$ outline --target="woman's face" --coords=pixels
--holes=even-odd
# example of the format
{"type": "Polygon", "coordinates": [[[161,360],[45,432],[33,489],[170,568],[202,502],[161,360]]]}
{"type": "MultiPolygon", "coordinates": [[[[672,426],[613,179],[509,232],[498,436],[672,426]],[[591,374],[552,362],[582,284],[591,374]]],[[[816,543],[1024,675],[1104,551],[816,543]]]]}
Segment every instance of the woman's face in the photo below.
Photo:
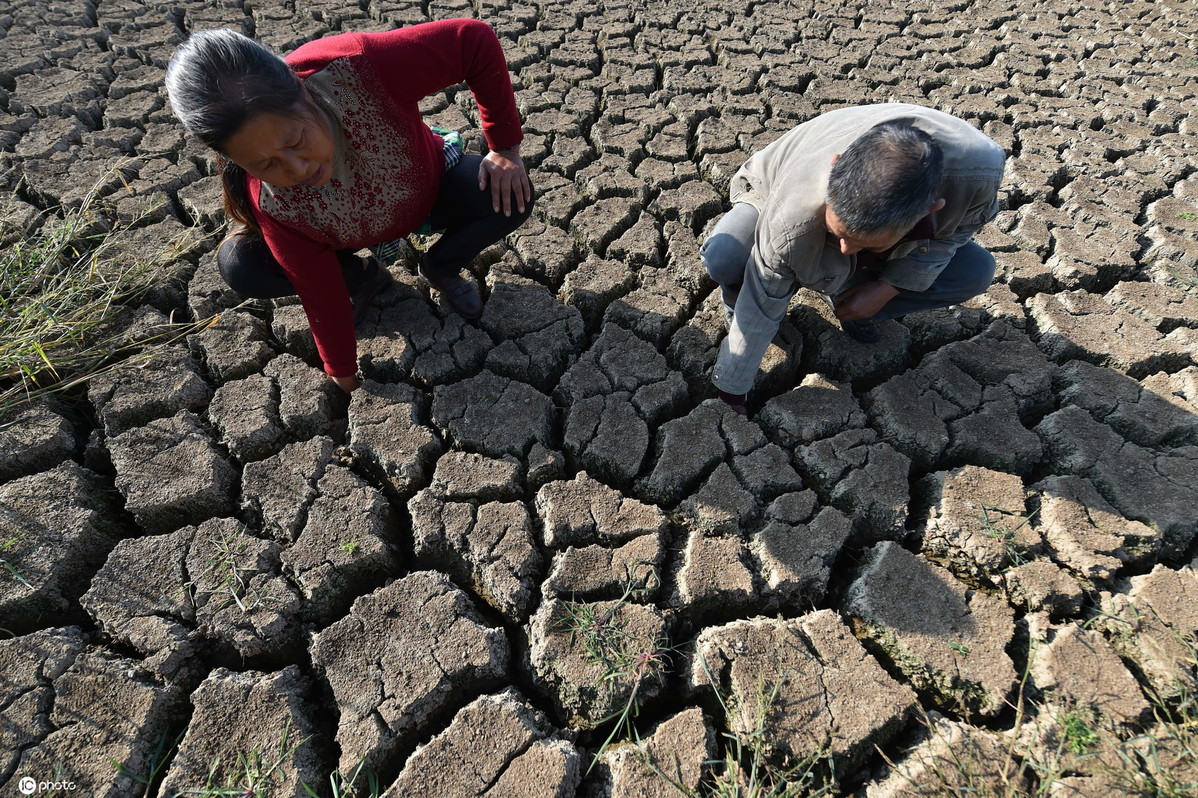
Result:
{"type": "Polygon", "coordinates": [[[253,177],[273,186],[282,188],[300,185],[323,186],[331,179],[334,151],[332,135],[322,114],[302,99],[287,114],[261,113],[252,117],[224,142],[224,154],[253,177]]]}

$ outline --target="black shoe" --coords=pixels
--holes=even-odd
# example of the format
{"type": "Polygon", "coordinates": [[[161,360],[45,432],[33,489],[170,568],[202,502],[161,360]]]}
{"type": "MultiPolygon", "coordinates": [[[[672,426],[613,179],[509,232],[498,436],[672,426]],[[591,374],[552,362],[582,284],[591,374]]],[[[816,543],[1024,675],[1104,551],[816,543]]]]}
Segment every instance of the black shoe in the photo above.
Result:
{"type": "Polygon", "coordinates": [[[375,296],[394,281],[392,276],[388,269],[376,258],[371,257],[366,260],[365,273],[361,285],[351,293],[351,301],[355,326],[365,319],[366,312],[375,296]]]}
{"type": "Polygon", "coordinates": [[[417,269],[419,274],[441,293],[447,303],[453,311],[467,320],[472,321],[479,319],[482,315],[483,305],[480,295],[473,282],[465,279],[458,273],[443,276],[432,273],[426,266],[426,262],[422,259],[417,269]]]}
{"type": "Polygon", "coordinates": [[[878,342],[881,337],[881,332],[876,320],[872,319],[860,319],[862,320],[840,321],[842,329],[849,337],[863,343],[870,344],[878,342]]]}

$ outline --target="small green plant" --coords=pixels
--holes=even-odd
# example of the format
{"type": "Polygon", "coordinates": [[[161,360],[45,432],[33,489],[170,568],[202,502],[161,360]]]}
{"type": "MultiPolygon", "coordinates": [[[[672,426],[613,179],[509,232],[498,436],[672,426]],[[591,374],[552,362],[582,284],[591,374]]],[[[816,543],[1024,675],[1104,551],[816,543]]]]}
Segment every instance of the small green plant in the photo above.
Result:
{"type": "MultiPolygon", "coordinates": [[[[246,567],[240,564],[246,554],[253,539],[241,531],[223,533],[211,536],[207,540],[211,553],[205,560],[205,576],[215,583],[215,587],[208,588],[203,592],[207,596],[220,596],[219,610],[234,604],[243,612],[249,612],[263,604],[267,598],[253,584],[253,576],[259,572],[254,568],[246,567]]],[[[183,587],[197,598],[197,587],[193,581],[183,587]]]]}
{"type": "Polygon", "coordinates": [[[122,763],[110,758],[109,761],[119,774],[127,777],[146,787],[145,794],[152,794],[151,788],[157,783],[172,754],[184,736],[185,732],[181,732],[172,740],[165,732],[160,736],[157,744],[149,759],[147,772],[143,774],[131,771],[122,763]]]}
{"type": "Polygon", "coordinates": [[[360,545],[357,541],[346,541],[341,543],[340,547],[343,552],[352,557],[357,553],[360,545]]]}
{"type": "Polygon", "coordinates": [[[982,532],[985,536],[998,541],[1002,547],[1005,558],[1010,565],[1016,567],[1027,564],[1028,560],[1026,552],[1017,542],[1018,531],[1032,521],[1039,509],[1025,515],[991,505],[981,504],[982,514],[974,517],[982,524],[982,532]],[[1000,518],[1005,516],[1019,520],[1013,528],[1001,522],[1000,518]],[[991,513],[996,514],[993,518],[991,513]]]}
{"type": "Polygon", "coordinates": [[[180,795],[198,798],[268,798],[276,794],[276,786],[287,778],[284,766],[298,748],[306,742],[307,738],[290,744],[290,724],[284,727],[277,753],[265,756],[256,751],[238,754],[236,761],[230,769],[223,768],[219,757],[212,763],[203,788],[183,790],[180,795]]]}
{"type": "Polygon", "coordinates": [[[1080,756],[1085,754],[1097,746],[1099,738],[1085,714],[1078,710],[1071,710],[1063,715],[1059,720],[1064,746],[1074,754],[1080,756]]]}
{"type": "Polygon", "coordinates": [[[1187,221],[1193,221],[1198,218],[1198,214],[1188,211],[1185,211],[1178,213],[1178,218],[1187,221]]]}
{"type": "MultiPolygon", "coordinates": [[[[6,559],[0,557],[0,565],[17,581],[29,589],[34,589],[32,585],[22,576],[15,566],[6,559]]],[[[0,542],[0,554],[3,554],[21,542],[25,538],[25,533],[23,532],[0,542]]]]}
{"type": "Polygon", "coordinates": [[[949,641],[947,644],[949,648],[962,658],[967,658],[970,653],[970,649],[968,645],[961,643],[949,641]]]}
{"type": "Polygon", "coordinates": [[[622,596],[603,611],[591,603],[565,602],[565,616],[556,631],[568,633],[573,641],[581,637],[585,661],[602,667],[599,682],[613,692],[631,679],[630,694],[618,711],[603,719],[603,723],[615,721],[609,734],[592,760],[589,770],[621,732],[630,737],[635,734],[633,722],[640,713],[642,689],[668,665],[670,650],[666,640],[656,639],[647,647],[619,623],[619,612],[638,591],[646,590],[650,584],[660,584],[656,570],[650,563],[641,563],[646,570],[643,576],[637,576],[635,567],[628,571],[622,596]]]}
{"type": "MultiPolygon", "coordinates": [[[[330,792],[333,798],[348,798],[352,796],[361,796],[360,791],[355,790],[355,785],[360,777],[366,780],[366,798],[379,798],[380,788],[377,776],[372,770],[364,767],[365,760],[361,760],[348,779],[338,770],[329,775],[330,792]]],[[[310,798],[321,798],[320,794],[313,787],[306,783],[301,783],[302,788],[310,798]]]]}

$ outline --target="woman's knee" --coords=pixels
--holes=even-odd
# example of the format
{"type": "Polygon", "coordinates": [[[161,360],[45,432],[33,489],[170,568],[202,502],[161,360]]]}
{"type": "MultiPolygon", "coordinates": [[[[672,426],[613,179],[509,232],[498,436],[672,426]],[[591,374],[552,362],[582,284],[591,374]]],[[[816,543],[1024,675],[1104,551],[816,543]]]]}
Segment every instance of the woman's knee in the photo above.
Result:
{"type": "Polygon", "coordinates": [[[276,298],[294,294],[294,290],[263,239],[258,236],[243,234],[232,234],[222,241],[217,251],[217,266],[223,279],[232,290],[245,297],[252,298],[276,298]]]}

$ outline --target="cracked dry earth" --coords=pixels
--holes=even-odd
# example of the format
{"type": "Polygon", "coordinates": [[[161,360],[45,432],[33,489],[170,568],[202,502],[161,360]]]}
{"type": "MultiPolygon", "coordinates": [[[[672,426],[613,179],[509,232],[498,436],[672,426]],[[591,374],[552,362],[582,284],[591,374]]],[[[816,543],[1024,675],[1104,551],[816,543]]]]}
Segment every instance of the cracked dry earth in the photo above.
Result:
{"type": "MultiPolygon", "coordinates": [[[[0,15],[0,154],[11,229],[52,207],[77,205],[97,180],[110,212],[128,218],[164,197],[121,242],[131,254],[175,245],[174,277],[124,316],[131,335],[220,312],[220,322],[154,358],[34,407],[0,430],[0,537],[19,580],[0,570],[0,789],[9,796],[22,776],[68,782],[85,796],[175,795],[235,773],[239,757],[275,763],[271,795],[295,795],[365,763],[385,796],[661,796],[678,793],[653,768],[691,792],[717,773],[737,734],[775,761],[817,758],[847,793],[890,797],[968,779],[999,789],[1007,750],[1033,766],[1060,748],[1057,715],[1084,705],[1105,731],[1123,739],[1156,727],[1150,698],[1194,689],[1198,534],[1198,24],[1187,2],[829,2],[427,2],[22,0],[0,15]],[[495,26],[509,57],[539,199],[533,220],[475,264],[489,302],[477,327],[445,311],[415,276],[412,250],[391,267],[397,278],[358,333],[365,385],[347,401],[320,373],[300,307],[291,302],[238,304],[214,269],[215,236],[178,246],[180,232],[220,229],[219,189],[205,154],[183,135],[164,104],[163,65],[188,31],[231,25],[285,51],[312,37],[475,15],[495,26]],[[885,322],[882,343],[866,347],[844,337],[820,305],[801,292],[761,370],[748,420],[713,400],[705,380],[724,330],[716,296],[697,259],[698,241],[726,206],[727,181],[745,157],[797,123],[842,105],[894,100],[930,104],[971,120],[1010,152],[1000,216],[979,237],[1000,264],[996,284],[968,306],[885,322]],[[630,697],[646,753],[611,744],[590,764],[630,697]],[[990,763],[964,776],[946,765],[945,746],[990,763]]],[[[1051,795],[1119,795],[1118,764],[1074,756],[1057,772],[1051,795]]],[[[469,92],[460,87],[425,102],[429,122],[479,135],[469,92]]],[[[1021,789],[1049,787],[1035,767],[1021,770],[1021,789]]]]}

